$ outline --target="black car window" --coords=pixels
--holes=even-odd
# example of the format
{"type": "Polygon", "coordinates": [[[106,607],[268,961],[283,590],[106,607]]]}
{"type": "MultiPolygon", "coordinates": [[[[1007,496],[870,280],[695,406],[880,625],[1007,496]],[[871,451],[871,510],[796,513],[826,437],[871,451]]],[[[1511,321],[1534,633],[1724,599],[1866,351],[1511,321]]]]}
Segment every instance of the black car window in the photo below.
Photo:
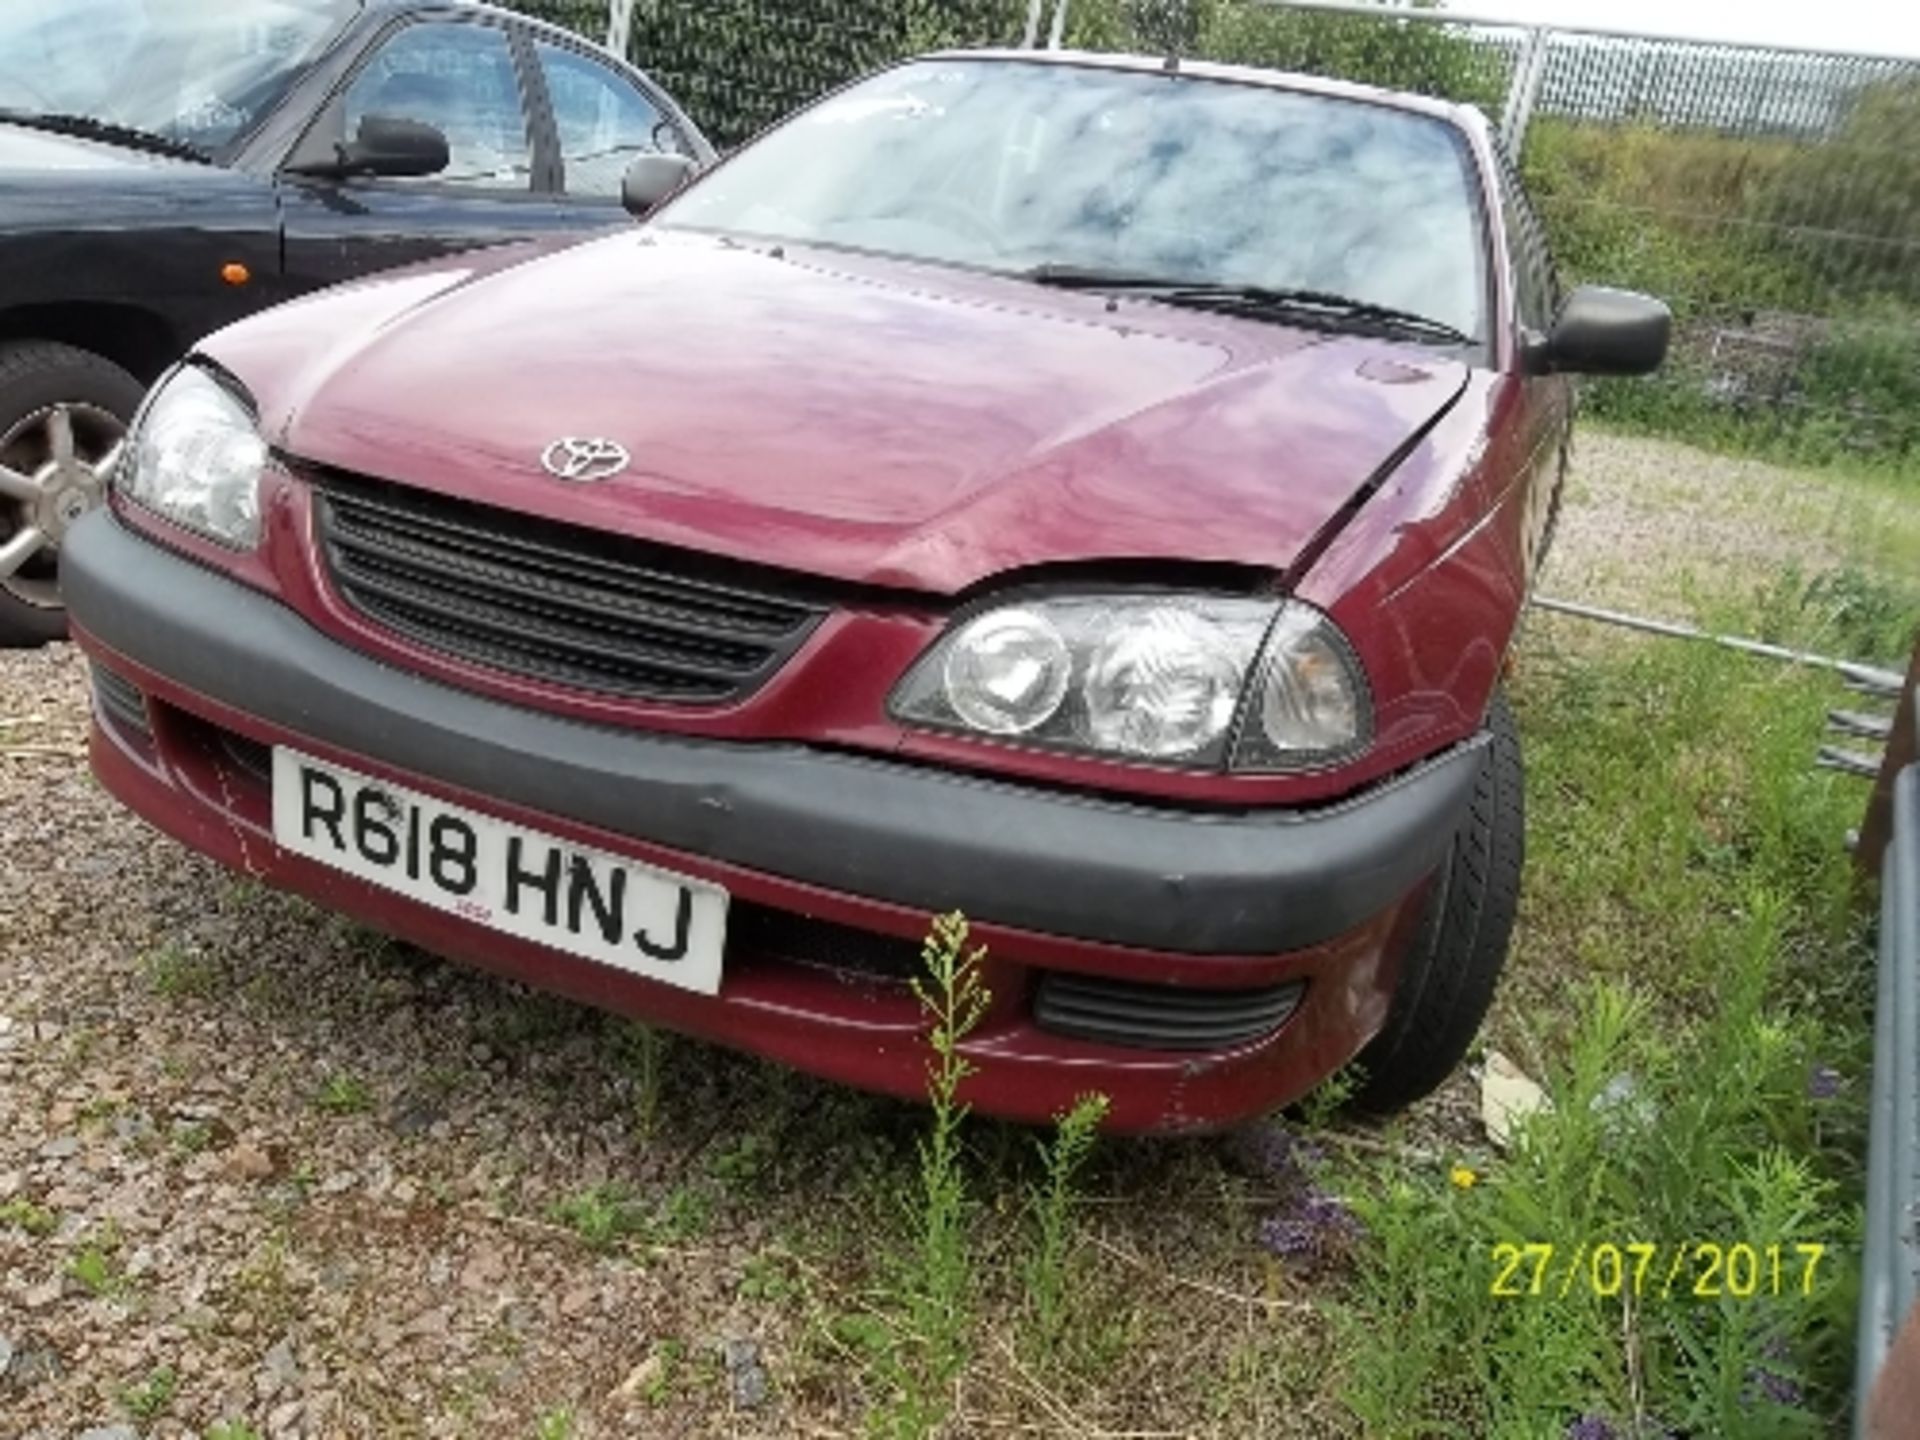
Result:
{"type": "Polygon", "coordinates": [[[535,48],[546,82],[564,168],[564,190],[571,196],[618,198],[627,165],[636,155],[652,152],[688,153],[685,145],[660,110],[630,81],[608,67],[567,48],[536,41],[535,48]]]}
{"type": "Polygon", "coordinates": [[[386,44],[355,78],[344,99],[344,134],[350,139],[367,116],[423,122],[442,130],[449,143],[450,163],[443,173],[407,184],[457,184],[476,188],[530,190],[533,166],[525,109],[508,39],[503,31],[478,23],[438,22],[411,25],[386,44]]]}

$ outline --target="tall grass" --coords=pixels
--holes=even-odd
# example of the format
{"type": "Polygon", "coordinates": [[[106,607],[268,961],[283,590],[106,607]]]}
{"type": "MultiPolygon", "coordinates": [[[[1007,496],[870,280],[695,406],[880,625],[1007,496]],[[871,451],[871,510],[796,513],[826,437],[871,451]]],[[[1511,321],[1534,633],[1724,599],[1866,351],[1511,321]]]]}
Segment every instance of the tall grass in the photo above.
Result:
{"type": "Polygon", "coordinates": [[[1528,1123],[1514,1152],[1464,1188],[1427,1164],[1370,1165],[1348,1175],[1371,1235],[1344,1309],[1350,1405],[1370,1436],[1782,1436],[1822,1434],[1846,1405],[1869,986],[1842,841],[1864,797],[1809,764],[1832,687],[1826,679],[1713,650],[1661,642],[1563,666],[1537,635],[1518,689],[1530,757],[1532,846],[1517,964],[1496,1025],[1497,1039],[1545,1074],[1554,1108],[1528,1123]],[[1763,1272],[1749,1295],[1730,1293],[1724,1258],[1734,1245],[1751,1245],[1763,1272]],[[1498,1295],[1505,1245],[1554,1247],[1525,1257],[1498,1295]]]}

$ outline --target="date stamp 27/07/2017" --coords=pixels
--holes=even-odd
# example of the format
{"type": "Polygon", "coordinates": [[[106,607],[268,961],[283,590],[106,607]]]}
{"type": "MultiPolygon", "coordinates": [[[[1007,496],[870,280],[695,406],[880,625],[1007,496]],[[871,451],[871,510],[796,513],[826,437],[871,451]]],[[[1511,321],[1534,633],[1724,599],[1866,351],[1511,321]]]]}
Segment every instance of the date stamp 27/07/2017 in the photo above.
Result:
{"type": "Polygon", "coordinates": [[[1812,1296],[1822,1279],[1822,1264],[1829,1247],[1818,1242],[1726,1243],[1689,1240],[1684,1242],[1600,1241],[1570,1247],[1549,1242],[1502,1242],[1491,1247],[1490,1294],[1503,1298],[1567,1298],[1575,1295],[1692,1300],[1746,1299],[1789,1295],[1812,1296]]]}

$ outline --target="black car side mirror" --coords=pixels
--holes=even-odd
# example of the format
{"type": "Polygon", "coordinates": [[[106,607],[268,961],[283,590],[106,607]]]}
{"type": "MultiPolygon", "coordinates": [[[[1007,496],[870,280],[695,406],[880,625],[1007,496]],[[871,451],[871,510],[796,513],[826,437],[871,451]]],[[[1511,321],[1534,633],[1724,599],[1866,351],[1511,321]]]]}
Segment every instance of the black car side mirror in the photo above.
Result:
{"type": "Polygon", "coordinates": [[[1591,285],[1577,287],[1565,300],[1549,336],[1534,340],[1528,347],[1527,368],[1535,373],[1561,373],[1624,376],[1649,374],[1661,367],[1667,351],[1672,323],[1671,311],[1665,303],[1638,292],[1591,285]]]}
{"type": "Polygon", "coordinates": [[[450,162],[450,148],[446,135],[434,125],[408,119],[369,115],[362,119],[355,139],[340,149],[341,172],[395,178],[427,177],[444,171],[450,162]]]}
{"type": "Polygon", "coordinates": [[[622,188],[622,202],[627,211],[637,218],[644,218],[689,180],[696,169],[695,162],[687,156],[670,153],[648,153],[636,157],[625,172],[622,188]]]}
{"type": "Polygon", "coordinates": [[[444,132],[429,124],[407,119],[369,115],[363,118],[353,142],[332,145],[330,155],[323,148],[317,155],[307,145],[287,168],[288,173],[331,179],[342,179],[357,175],[397,178],[414,178],[435,175],[445,170],[450,162],[450,147],[444,132]]]}

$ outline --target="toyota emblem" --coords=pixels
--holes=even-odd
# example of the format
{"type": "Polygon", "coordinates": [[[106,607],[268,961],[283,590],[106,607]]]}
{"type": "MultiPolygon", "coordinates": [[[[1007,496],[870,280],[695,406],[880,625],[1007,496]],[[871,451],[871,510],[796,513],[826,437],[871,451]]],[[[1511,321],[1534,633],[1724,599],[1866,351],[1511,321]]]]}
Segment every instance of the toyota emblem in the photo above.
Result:
{"type": "Polygon", "coordinates": [[[542,467],[555,478],[574,483],[589,483],[607,479],[627,469],[631,458],[625,447],[613,441],[602,438],[561,437],[552,442],[541,455],[542,467]]]}

